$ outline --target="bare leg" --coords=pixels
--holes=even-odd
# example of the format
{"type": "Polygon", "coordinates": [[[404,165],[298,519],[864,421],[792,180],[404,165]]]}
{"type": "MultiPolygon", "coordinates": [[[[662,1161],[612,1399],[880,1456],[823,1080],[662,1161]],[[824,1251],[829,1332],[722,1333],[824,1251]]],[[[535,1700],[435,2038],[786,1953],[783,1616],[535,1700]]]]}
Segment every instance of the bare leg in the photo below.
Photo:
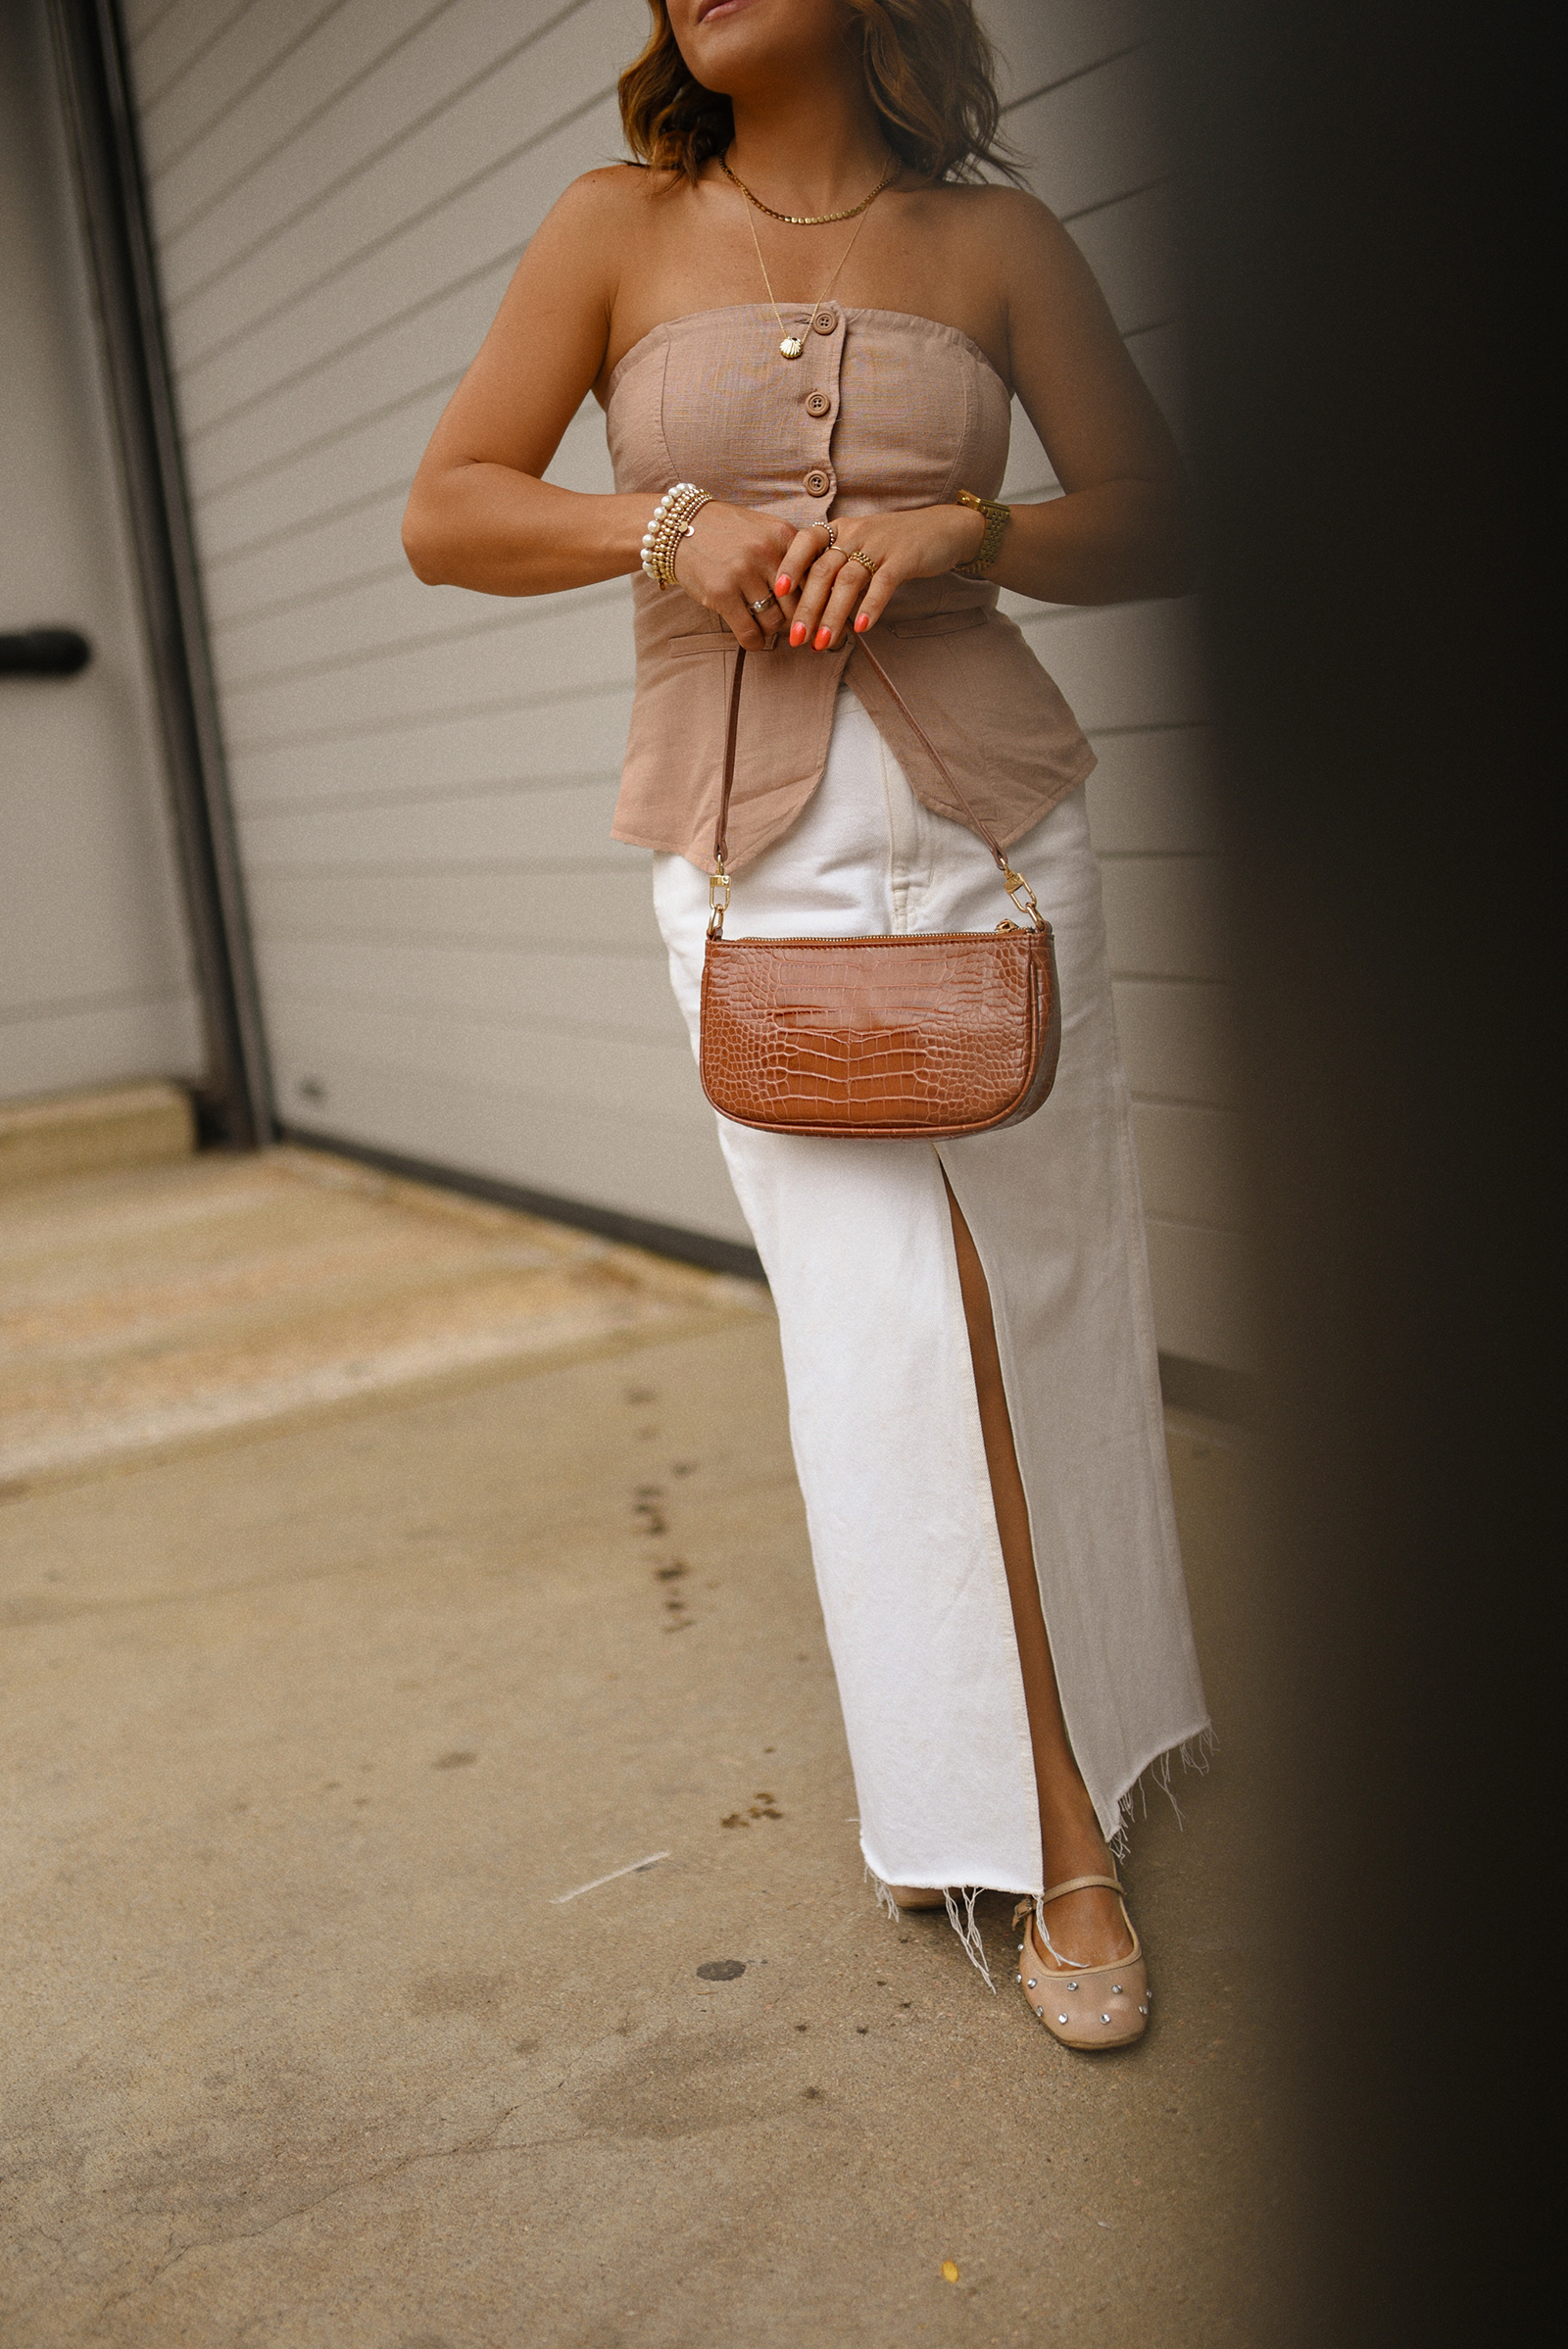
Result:
{"type": "MultiPolygon", "coordinates": [[[[1007,1578],[1029,1721],[1039,1801],[1046,1885],[1084,1874],[1112,1874],[1114,1869],[1067,1737],[1039,1591],[1025,1496],[1016,1458],[986,1278],[971,1235],[950,1187],[948,1195],[996,1517],[1007,1578]]],[[[1109,1891],[1091,1889],[1069,1894],[1051,1904],[1045,1920],[1054,1949],[1065,1964],[1087,1966],[1129,1955],[1132,1947],[1117,1900],[1109,1891]]],[[[1053,1964],[1051,1952],[1040,1951],[1044,1964],[1053,1964]]]]}

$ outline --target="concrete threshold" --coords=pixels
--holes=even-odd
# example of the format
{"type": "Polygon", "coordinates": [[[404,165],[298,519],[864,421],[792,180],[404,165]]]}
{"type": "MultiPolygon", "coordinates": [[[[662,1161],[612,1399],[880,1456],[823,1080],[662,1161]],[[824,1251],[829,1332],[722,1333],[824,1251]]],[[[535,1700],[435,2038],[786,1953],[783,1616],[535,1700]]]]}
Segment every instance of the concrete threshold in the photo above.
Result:
{"type": "Polygon", "coordinates": [[[0,1188],[30,1185],[117,1167],[142,1166],[188,1155],[195,1147],[195,1120],[190,1097],[182,1088],[160,1080],[0,1103],[0,1188]]]}
{"type": "Polygon", "coordinates": [[[503,1372],[618,1349],[732,1315],[771,1310],[761,1285],[679,1265],[526,1215],[393,1178],[316,1151],[285,1148],[243,1157],[217,1153],[0,1191],[0,1482],[15,1490],[232,1441],[330,1412],[351,1413],[383,1396],[472,1385],[503,1372]]]}

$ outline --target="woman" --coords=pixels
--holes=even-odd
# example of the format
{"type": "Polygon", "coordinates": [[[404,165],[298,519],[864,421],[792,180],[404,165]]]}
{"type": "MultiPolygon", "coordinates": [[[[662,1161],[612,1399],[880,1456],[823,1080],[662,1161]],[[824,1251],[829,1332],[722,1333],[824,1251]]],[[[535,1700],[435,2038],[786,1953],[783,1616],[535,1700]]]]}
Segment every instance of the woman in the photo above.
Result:
{"type": "Polygon", "coordinates": [[[730,842],[732,937],[991,928],[1005,914],[990,856],[860,651],[863,637],[1054,921],[1064,1015],[1054,1095],[1026,1124],[944,1145],[787,1138],[720,1122],[721,1143],[779,1307],[796,1454],[858,1785],[865,1860],[894,1903],[946,1907],[983,1969],[972,1895],[983,1884],[1021,1894],[1020,1979],[1034,2012],[1068,2045],[1122,2045],[1145,2029],[1148,1983],[1107,1847],[1138,1776],[1206,1729],[1171,1511],[1138,1190],[1082,784],[1094,758],[1059,695],[996,603],[1000,586],[1060,605],[1176,593],[1187,582],[1186,497],[1179,459],[1074,245],[1043,206],[1014,186],[979,182],[978,164],[1000,165],[989,53],[969,0],[652,0],[654,34],[619,92],[633,165],[592,171],[567,189],[530,243],[486,341],[437,428],[411,494],[404,544],[421,579],[520,596],[633,575],[639,678],[614,836],[655,850],[655,901],[694,1045],[727,684],[737,644],[768,657],[747,662],[730,842]],[[540,478],[588,388],[606,409],[616,494],[577,495],[540,478]],[[1064,495],[1009,513],[997,505],[1015,390],[1050,454],[1064,495]]]}

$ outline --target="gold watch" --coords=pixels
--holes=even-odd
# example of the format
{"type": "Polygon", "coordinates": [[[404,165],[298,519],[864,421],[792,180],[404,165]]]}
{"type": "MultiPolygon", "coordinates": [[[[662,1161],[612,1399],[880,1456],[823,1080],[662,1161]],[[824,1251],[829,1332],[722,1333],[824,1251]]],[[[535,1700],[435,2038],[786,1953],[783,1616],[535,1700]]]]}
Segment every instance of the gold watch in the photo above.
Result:
{"type": "Polygon", "coordinates": [[[978,579],[986,577],[1000,551],[1003,537],[1011,519],[1011,509],[1007,505],[978,497],[966,490],[959,490],[955,502],[982,514],[986,524],[977,556],[969,563],[955,566],[957,575],[978,579]]]}

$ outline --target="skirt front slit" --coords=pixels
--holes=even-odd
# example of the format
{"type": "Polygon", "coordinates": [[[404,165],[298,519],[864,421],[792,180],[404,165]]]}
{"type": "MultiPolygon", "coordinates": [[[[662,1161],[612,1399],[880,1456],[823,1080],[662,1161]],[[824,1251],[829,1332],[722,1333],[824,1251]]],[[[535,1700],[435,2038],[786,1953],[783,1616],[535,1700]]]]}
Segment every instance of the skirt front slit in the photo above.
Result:
{"type": "MultiPolygon", "coordinates": [[[[1052,1098],[1021,1126],[949,1143],[794,1138],[717,1121],[728,1169],[768,1277],[778,1312],[795,1454],[858,1790],[862,1851],[877,1878],[901,1884],[1043,1890],[1038,1809],[1024,1692],[980,1424],[944,1175],[973,1235],[988,1282],[1045,1614],[1067,1731],[1106,1837],[1119,1830],[1123,1799],[1146,1768],[1207,1728],[1172,1512],[1130,1106],[1115,1039],[1098,872],[1080,790],[1008,851],[1054,926],[1062,1005],[1062,1053],[1052,1098]]],[[[823,780],[792,830],[736,879],[726,929],[731,936],[852,935],[991,929],[1010,912],[989,853],[974,833],[924,808],[869,716],[841,690],[823,780]]],[[[697,1049],[707,907],[707,877],[679,856],[655,857],[655,901],[676,994],[697,1049]]]]}

